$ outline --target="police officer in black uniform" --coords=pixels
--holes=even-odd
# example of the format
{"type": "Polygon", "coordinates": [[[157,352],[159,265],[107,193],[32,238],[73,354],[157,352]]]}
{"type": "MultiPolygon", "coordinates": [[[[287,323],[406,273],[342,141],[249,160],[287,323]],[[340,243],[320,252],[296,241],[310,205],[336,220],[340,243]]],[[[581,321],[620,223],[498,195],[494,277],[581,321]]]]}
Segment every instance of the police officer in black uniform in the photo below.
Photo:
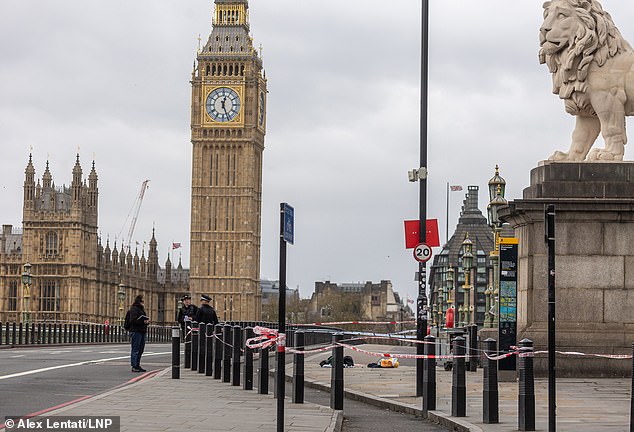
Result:
{"type": "Polygon", "coordinates": [[[211,307],[209,303],[211,299],[208,295],[202,293],[201,298],[201,305],[198,310],[194,318],[194,321],[207,324],[211,323],[215,326],[219,322],[215,311],[213,307],[211,307]]]}
{"type": "Polygon", "coordinates": [[[181,298],[183,305],[181,309],[179,310],[177,320],[181,327],[183,336],[185,333],[186,321],[192,321],[196,315],[198,309],[195,305],[191,304],[191,297],[188,293],[181,298]]]}

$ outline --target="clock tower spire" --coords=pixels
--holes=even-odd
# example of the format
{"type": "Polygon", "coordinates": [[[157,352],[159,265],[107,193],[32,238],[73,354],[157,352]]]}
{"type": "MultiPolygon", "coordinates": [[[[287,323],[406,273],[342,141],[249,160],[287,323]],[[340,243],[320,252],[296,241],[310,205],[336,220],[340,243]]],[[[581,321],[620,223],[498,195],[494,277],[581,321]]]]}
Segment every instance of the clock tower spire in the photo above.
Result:
{"type": "Polygon", "coordinates": [[[264,147],[265,126],[266,80],[263,74],[262,61],[255,49],[249,33],[250,29],[247,0],[215,0],[211,32],[205,44],[198,50],[192,80],[191,139],[193,149],[192,172],[190,286],[194,295],[209,294],[221,320],[259,320],[261,316],[261,298],[259,281],[262,172],[262,154],[264,147]]]}

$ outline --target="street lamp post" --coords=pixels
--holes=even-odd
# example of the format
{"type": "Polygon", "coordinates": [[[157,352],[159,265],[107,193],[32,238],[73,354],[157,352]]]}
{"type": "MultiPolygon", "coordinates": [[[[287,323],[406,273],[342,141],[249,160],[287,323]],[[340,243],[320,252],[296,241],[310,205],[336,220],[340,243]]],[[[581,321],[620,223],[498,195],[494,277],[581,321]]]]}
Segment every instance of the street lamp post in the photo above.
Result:
{"type": "Polygon", "coordinates": [[[473,266],[473,257],[472,250],[473,244],[467,233],[462,244],[462,262],[465,278],[463,289],[465,298],[464,305],[464,309],[466,317],[465,324],[471,324],[471,313],[474,307],[470,306],[471,286],[470,273],[473,266]]]}
{"type": "Polygon", "coordinates": [[[499,208],[509,205],[507,201],[504,197],[505,192],[506,182],[499,174],[499,166],[496,164],[494,177],[489,180],[488,185],[490,200],[487,210],[489,223],[493,230],[494,234],[494,249],[490,255],[493,267],[493,283],[492,287],[493,291],[491,298],[492,304],[490,309],[494,311],[493,314],[492,327],[497,328],[499,324],[499,268],[500,264],[499,259],[499,238],[502,224],[499,218],[499,208]]]}
{"type": "Polygon", "coordinates": [[[123,284],[119,284],[117,294],[119,302],[118,311],[118,316],[119,326],[123,326],[123,315],[124,303],[126,296],[125,287],[123,284]]]}
{"type": "Polygon", "coordinates": [[[22,323],[28,323],[30,319],[30,310],[29,306],[30,294],[30,290],[32,283],[32,278],[31,271],[32,265],[28,262],[26,262],[23,267],[22,279],[23,291],[22,323]]]}

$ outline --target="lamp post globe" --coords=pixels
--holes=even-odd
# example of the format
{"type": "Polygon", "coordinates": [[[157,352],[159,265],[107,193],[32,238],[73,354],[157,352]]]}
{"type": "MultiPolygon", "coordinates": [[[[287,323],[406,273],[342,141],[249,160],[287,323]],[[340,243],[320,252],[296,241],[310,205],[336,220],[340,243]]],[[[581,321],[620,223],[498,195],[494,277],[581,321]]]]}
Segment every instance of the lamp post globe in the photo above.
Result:
{"type": "Polygon", "coordinates": [[[499,175],[499,167],[497,164],[495,168],[495,173],[494,177],[489,180],[488,184],[488,188],[490,201],[492,201],[498,192],[498,190],[500,194],[503,198],[505,195],[506,180],[499,175]]]}

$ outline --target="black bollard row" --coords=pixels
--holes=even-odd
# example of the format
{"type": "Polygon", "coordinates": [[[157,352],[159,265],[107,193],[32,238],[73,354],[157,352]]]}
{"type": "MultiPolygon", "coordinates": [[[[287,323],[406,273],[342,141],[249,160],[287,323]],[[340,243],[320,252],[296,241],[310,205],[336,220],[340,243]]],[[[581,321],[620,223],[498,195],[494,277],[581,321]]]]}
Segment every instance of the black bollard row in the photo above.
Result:
{"type": "Polygon", "coordinates": [[[199,338],[199,323],[192,321],[191,326],[192,324],[192,331],[191,354],[191,370],[196,371],[198,367],[198,360],[199,338]]]}
{"type": "Polygon", "coordinates": [[[466,417],[466,387],[465,364],[465,356],[466,352],[465,341],[464,337],[456,337],[453,342],[453,350],[454,358],[452,374],[452,416],[457,417],[466,417]]]}
{"type": "Polygon", "coordinates": [[[243,375],[243,390],[253,390],[253,350],[247,347],[246,346],[246,341],[254,337],[254,332],[252,327],[246,327],[244,332],[245,334],[245,349],[243,375]]]}
{"type": "Polygon", "coordinates": [[[424,348],[424,352],[425,356],[423,364],[423,403],[422,408],[425,415],[428,411],[436,409],[436,361],[435,356],[436,348],[435,346],[436,340],[434,336],[429,335],[424,338],[425,343],[424,348]]]}
{"type": "Polygon", "coordinates": [[[240,380],[241,358],[242,334],[241,328],[238,324],[233,327],[233,342],[232,365],[232,375],[231,386],[240,386],[240,380]]]}
{"type": "MultiPolygon", "coordinates": [[[[495,424],[499,423],[499,400],[498,385],[497,364],[497,360],[490,360],[486,356],[484,361],[483,384],[483,423],[488,424],[495,424]]],[[[489,338],[484,341],[484,352],[490,355],[495,355],[497,351],[496,340],[489,338]]]]}
{"type": "Polygon", "coordinates": [[[269,370],[269,347],[262,347],[260,350],[260,367],[258,376],[259,380],[258,385],[258,394],[268,394],[268,390],[269,376],[268,378],[269,370]]]}
{"type": "Polygon", "coordinates": [[[518,410],[518,430],[523,431],[535,431],[535,403],[534,380],[533,357],[533,342],[528,339],[522,339],[519,344],[520,353],[519,354],[519,387],[518,410]]]}
{"type": "Polygon", "coordinates": [[[180,379],[180,327],[174,326],[172,329],[172,379],[180,379]]]}
{"type": "Polygon", "coordinates": [[[201,322],[199,325],[199,337],[198,360],[198,373],[203,374],[205,373],[206,359],[206,345],[207,341],[206,332],[206,324],[201,322]]]}
{"type": "Polygon", "coordinates": [[[206,350],[205,359],[206,359],[205,364],[205,376],[213,376],[213,340],[214,324],[208,323],[205,327],[206,350]]]}
{"type": "Polygon", "coordinates": [[[184,350],[184,369],[191,369],[191,360],[192,338],[192,325],[190,320],[185,321],[184,350]]]}
{"type": "Polygon", "coordinates": [[[230,377],[231,373],[231,355],[232,327],[227,322],[223,328],[223,353],[222,376],[222,382],[230,383],[231,381],[230,377]]]}
{"type": "Polygon", "coordinates": [[[222,362],[223,350],[223,325],[218,323],[215,327],[214,348],[214,364],[213,379],[221,379],[222,362]]]}
{"type": "Polygon", "coordinates": [[[331,385],[330,404],[330,408],[336,410],[343,410],[344,388],[343,353],[343,347],[337,344],[343,339],[343,333],[336,333],[332,335],[332,341],[335,346],[332,350],[333,365],[331,372],[331,385]]]}
{"type": "MultiPolygon", "coordinates": [[[[292,402],[300,404],[304,402],[304,382],[305,378],[304,373],[304,355],[295,353],[293,360],[293,371],[292,402]]],[[[296,350],[300,351],[304,351],[304,331],[299,330],[294,333],[294,345],[296,350]]]]}

